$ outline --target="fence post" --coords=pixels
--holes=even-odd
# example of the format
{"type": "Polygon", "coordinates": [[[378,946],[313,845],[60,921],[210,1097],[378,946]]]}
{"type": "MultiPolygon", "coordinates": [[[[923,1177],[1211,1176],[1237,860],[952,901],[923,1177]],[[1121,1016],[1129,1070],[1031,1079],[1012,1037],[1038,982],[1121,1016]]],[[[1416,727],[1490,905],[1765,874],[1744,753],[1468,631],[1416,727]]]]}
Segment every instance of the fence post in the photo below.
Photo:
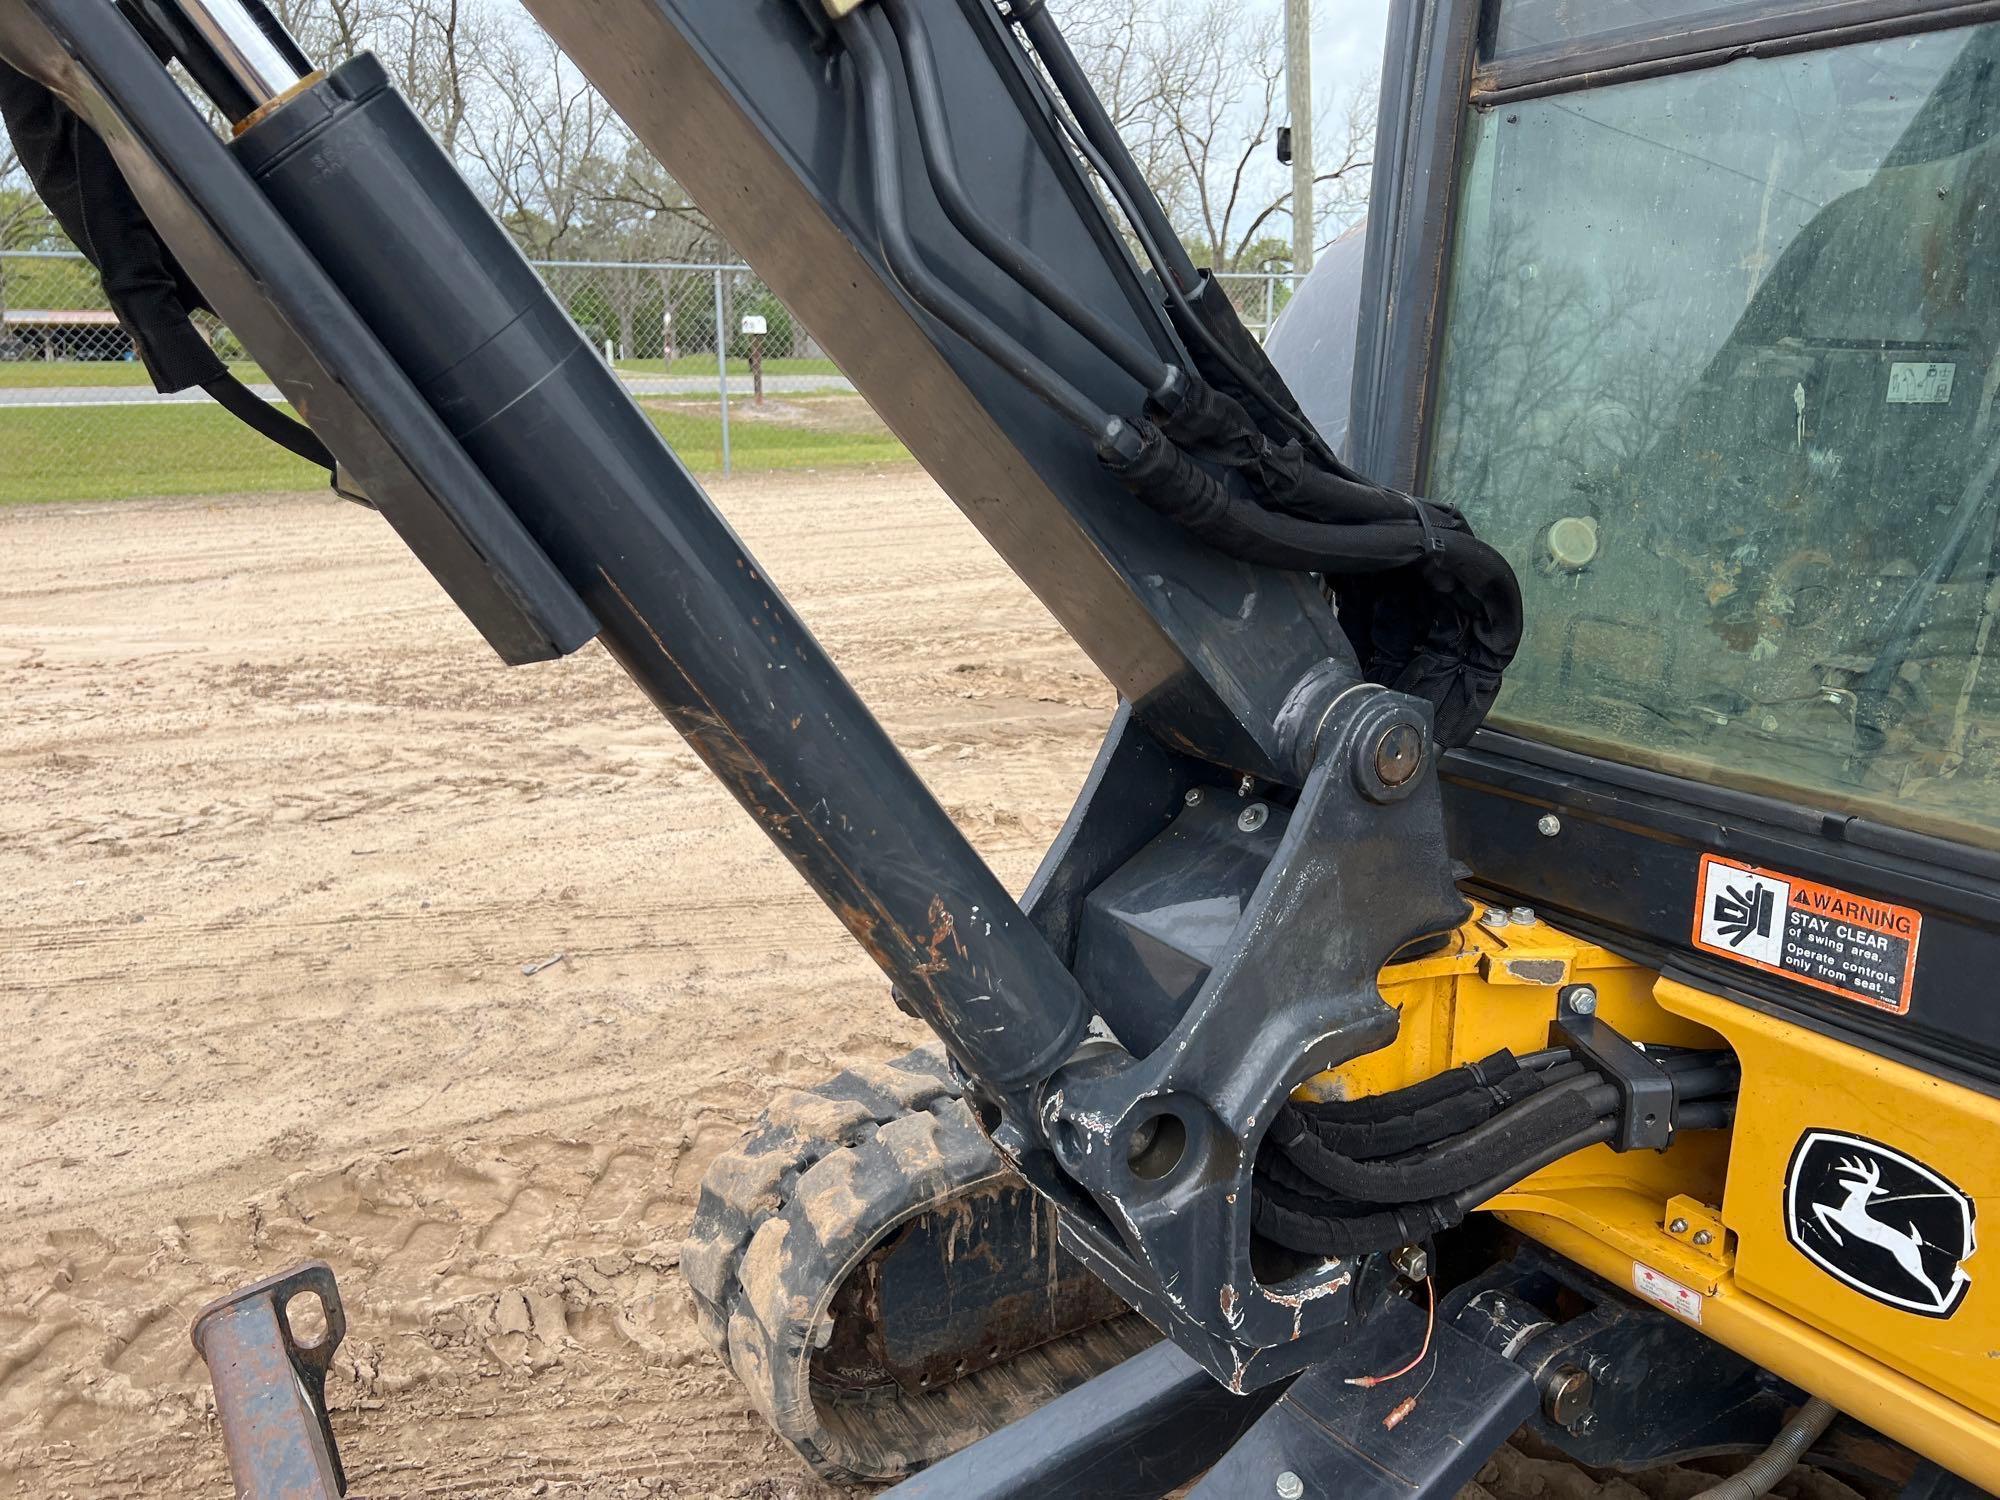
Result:
{"type": "Polygon", "coordinates": [[[1267,274],[1267,296],[1264,334],[1267,340],[1275,323],[1276,313],[1276,300],[1277,278],[1275,271],[1267,274]]]}
{"type": "Polygon", "coordinates": [[[723,474],[728,477],[732,469],[730,417],[729,380],[727,364],[727,352],[729,344],[725,322],[723,271],[719,267],[714,273],[715,338],[718,367],[721,414],[721,448],[723,474]]]}

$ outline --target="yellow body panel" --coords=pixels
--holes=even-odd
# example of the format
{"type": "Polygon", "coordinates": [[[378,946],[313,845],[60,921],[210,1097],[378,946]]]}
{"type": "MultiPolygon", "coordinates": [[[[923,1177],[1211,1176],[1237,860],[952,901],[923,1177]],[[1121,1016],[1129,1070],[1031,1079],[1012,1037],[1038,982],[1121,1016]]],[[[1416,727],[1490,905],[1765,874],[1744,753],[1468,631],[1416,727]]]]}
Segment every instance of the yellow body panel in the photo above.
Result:
{"type": "Polygon", "coordinates": [[[1402,1087],[1505,1047],[1521,1054],[1546,1046],[1561,986],[1588,982],[1600,993],[1599,1015],[1633,1040],[1664,1045],[1732,1048],[1745,1078],[1734,1131],[1690,1135],[1662,1154],[1591,1148],[1541,1172],[1486,1206],[1510,1224],[1621,1287],[1676,1285],[1700,1300],[1683,1304],[1708,1335],[1989,1490],[2000,1492],[2000,1253],[1976,1250],[1964,1264],[1973,1284],[1953,1318],[1929,1318],[1879,1303],[1839,1282],[1791,1246],[1783,1222],[1784,1181],[1793,1150],[1809,1129],[1833,1129],[1878,1140],[1934,1167],[1983,1206],[2000,1202],[2000,1101],[1678,982],[1539,923],[1491,931],[1474,923],[1461,930],[1449,951],[1385,972],[1382,992],[1403,1018],[1398,1044],[1315,1080],[1303,1093],[1318,1097],[1353,1097],[1402,1087]]]}

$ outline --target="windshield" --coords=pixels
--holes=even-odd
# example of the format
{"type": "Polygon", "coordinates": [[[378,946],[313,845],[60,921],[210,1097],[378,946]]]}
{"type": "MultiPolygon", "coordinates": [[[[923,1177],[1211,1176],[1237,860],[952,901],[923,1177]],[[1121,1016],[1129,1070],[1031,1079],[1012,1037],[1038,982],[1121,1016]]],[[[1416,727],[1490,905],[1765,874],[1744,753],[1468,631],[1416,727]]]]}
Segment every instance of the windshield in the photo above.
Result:
{"type": "Polygon", "coordinates": [[[1984,26],[1716,68],[1503,107],[1474,116],[1447,312],[1429,488],[1462,507],[1520,569],[1529,636],[1495,717],[1502,727],[1625,760],[1991,844],[2000,836],[2000,498],[1995,349],[2000,330],[2000,26],[1984,26]]]}

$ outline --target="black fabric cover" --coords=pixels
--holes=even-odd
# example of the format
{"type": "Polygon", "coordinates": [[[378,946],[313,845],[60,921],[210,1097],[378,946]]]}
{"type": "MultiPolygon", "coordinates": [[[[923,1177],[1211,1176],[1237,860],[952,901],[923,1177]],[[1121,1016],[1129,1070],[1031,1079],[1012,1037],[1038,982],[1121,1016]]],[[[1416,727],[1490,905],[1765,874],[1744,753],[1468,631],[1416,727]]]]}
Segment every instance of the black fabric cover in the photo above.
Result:
{"type": "Polygon", "coordinates": [[[1470,1132],[1414,1155],[1361,1162],[1327,1148],[1293,1106],[1285,1106],[1274,1120],[1266,1142],[1305,1177],[1342,1198],[1373,1203],[1411,1203],[1452,1194],[1502,1173],[1512,1164],[1530,1159],[1540,1147],[1567,1137],[1603,1118],[1607,1112],[1598,1097],[1600,1081],[1594,1074],[1538,1094],[1502,1112],[1470,1132]]]}
{"type": "Polygon", "coordinates": [[[1475,1089],[1494,1089],[1521,1075],[1523,1071],[1513,1053],[1502,1049],[1477,1062],[1465,1064],[1395,1091],[1349,1099],[1296,1105],[1300,1113],[1311,1120],[1338,1123],[1370,1123],[1403,1118],[1475,1089]]]}
{"type": "Polygon", "coordinates": [[[191,313],[203,306],[201,297],[156,234],[103,141],[70,107],[35,81],[0,62],[0,114],[25,169],[54,218],[102,276],[107,298],[160,392],[171,393],[212,383],[227,374],[223,364],[191,321],[191,313]]]}
{"type": "Polygon", "coordinates": [[[1522,637],[1522,605],[1517,581],[1504,557],[1476,538],[1458,510],[1375,485],[1352,470],[1313,432],[1286,385],[1224,296],[1207,283],[1194,303],[1199,326],[1176,308],[1173,314],[1197,367],[1171,406],[1150,401],[1144,420],[1134,425],[1144,445],[1137,460],[1106,455],[1105,463],[1133,493],[1231,556],[1326,575],[1332,582],[1343,627],[1369,679],[1433,702],[1438,740],[1451,747],[1468,741],[1490,708],[1522,637]]]}

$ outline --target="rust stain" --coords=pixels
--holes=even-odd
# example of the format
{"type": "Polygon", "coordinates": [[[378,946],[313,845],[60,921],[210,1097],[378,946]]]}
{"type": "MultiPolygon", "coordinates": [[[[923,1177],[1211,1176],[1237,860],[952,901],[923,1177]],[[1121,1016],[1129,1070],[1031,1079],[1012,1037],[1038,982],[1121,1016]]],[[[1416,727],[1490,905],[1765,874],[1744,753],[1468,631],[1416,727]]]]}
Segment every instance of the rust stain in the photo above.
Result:
{"type": "Polygon", "coordinates": [[[933,896],[926,916],[932,927],[925,946],[929,957],[916,965],[918,973],[928,976],[944,972],[949,968],[950,959],[944,951],[948,943],[957,958],[966,958],[967,950],[957,935],[955,919],[940,896],[933,896]]]}

